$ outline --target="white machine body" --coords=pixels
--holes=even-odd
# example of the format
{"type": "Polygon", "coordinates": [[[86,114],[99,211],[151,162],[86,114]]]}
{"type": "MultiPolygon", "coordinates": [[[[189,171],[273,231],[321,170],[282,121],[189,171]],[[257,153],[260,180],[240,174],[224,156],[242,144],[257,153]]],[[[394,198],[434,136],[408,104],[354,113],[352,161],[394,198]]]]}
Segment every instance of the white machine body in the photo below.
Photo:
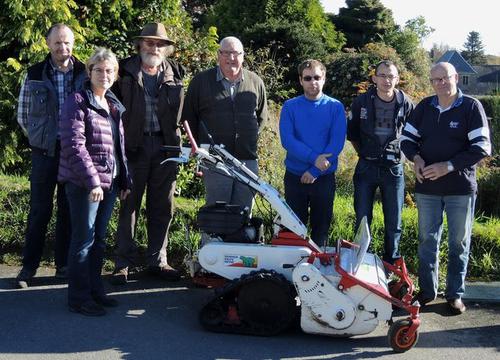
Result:
{"type": "MultiPolygon", "coordinates": [[[[239,279],[241,276],[257,270],[273,270],[281,274],[295,286],[301,306],[301,327],[306,333],[323,334],[337,336],[349,336],[369,333],[382,321],[391,320],[392,308],[391,302],[366,288],[363,284],[374,286],[385,295],[389,293],[383,263],[375,254],[366,253],[371,239],[366,219],[364,218],[351,248],[340,246],[340,241],[336,248],[328,248],[322,251],[314,243],[304,244],[300,246],[235,243],[215,241],[206,244],[198,251],[198,260],[203,269],[229,280],[239,279]],[[337,271],[333,261],[340,258],[341,269],[357,280],[347,287],[339,286],[344,276],[337,271]],[[323,254],[323,265],[317,256],[312,264],[307,261],[319,253],[323,254]],[[331,261],[325,262],[325,253],[331,256],[331,261]]],[[[275,220],[275,237],[282,228],[286,228],[302,239],[307,239],[307,229],[281,196],[278,191],[255,174],[225,150],[223,146],[212,145],[209,150],[197,146],[185,122],[185,127],[192,145],[191,154],[195,155],[201,163],[213,166],[219,171],[250,187],[264,197],[277,213],[275,220]]],[[[179,162],[187,161],[189,149],[183,149],[181,157],[172,160],[179,162]]]]}

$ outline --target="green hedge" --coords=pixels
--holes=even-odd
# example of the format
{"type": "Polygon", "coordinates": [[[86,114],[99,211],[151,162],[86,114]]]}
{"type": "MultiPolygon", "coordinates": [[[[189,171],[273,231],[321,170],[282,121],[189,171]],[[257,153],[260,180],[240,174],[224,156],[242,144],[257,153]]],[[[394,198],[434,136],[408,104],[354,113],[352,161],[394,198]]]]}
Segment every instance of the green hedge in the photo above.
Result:
{"type": "MultiPolygon", "coordinates": [[[[20,257],[29,206],[29,184],[26,178],[0,175],[0,247],[1,261],[6,262],[20,257]]],[[[484,218],[478,218],[474,227],[471,259],[469,267],[469,276],[496,279],[500,279],[500,219],[484,218]]],[[[176,212],[171,228],[168,252],[170,261],[176,266],[181,266],[184,257],[198,248],[200,236],[194,225],[197,209],[202,205],[203,201],[177,197],[176,202],[176,212]]],[[[352,239],[354,235],[354,225],[355,217],[351,197],[340,194],[335,198],[334,211],[334,219],[331,230],[331,246],[338,238],[352,239]]],[[[410,204],[405,207],[403,213],[403,231],[401,243],[401,252],[405,259],[410,270],[415,272],[417,268],[417,209],[410,204]]],[[[372,250],[381,254],[383,247],[383,217],[380,203],[376,203],[374,210],[374,216],[372,226],[372,250]]],[[[107,260],[108,271],[112,269],[112,250],[116,231],[118,202],[109,226],[107,260]]],[[[43,259],[47,263],[53,262],[51,249],[54,241],[54,223],[52,220],[48,232],[48,241],[43,259]]],[[[144,219],[144,212],[142,212],[137,231],[138,244],[143,251],[146,247],[146,229],[144,219]]],[[[264,218],[270,234],[269,226],[274,215],[268,213],[269,206],[265,206],[262,201],[258,201],[255,214],[264,218]]],[[[446,264],[447,260],[446,252],[447,244],[443,241],[440,252],[441,264],[446,264]]],[[[446,273],[443,265],[442,277],[446,273]]],[[[443,236],[445,240],[447,235],[445,230],[443,236]]]]}
{"type": "MultiPolygon", "coordinates": [[[[478,98],[481,102],[489,119],[489,123],[491,132],[491,139],[493,147],[493,155],[497,157],[500,155],[500,100],[500,96],[482,96],[478,98]]],[[[496,165],[500,167],[500,163],[496,165]]]]}

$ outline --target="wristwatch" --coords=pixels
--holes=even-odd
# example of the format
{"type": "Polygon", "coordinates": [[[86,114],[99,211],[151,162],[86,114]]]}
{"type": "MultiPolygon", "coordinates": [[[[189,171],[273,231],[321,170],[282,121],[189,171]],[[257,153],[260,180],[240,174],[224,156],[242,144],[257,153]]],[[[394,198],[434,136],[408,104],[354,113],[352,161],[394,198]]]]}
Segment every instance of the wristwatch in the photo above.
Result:
{"type": "Polygon", "coordinates": [[[450,172],[454,171],[454,167],[452,163],[450,162],[452,161],[448,161],[447,164],[447,170],[450,172]]]}

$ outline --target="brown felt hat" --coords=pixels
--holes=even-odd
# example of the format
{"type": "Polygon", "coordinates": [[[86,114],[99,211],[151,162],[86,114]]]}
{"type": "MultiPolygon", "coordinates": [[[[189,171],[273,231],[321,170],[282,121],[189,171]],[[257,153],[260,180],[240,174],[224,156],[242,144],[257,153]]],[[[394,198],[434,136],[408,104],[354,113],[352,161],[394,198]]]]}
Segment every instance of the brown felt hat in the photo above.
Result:
{"type": "Polygon", "coordinates": [[[175,42],[168,38],[166,30],[162,23],[147,23],[144,27],[140,35],[135,37],[135,39],[151,39],[162,40],[174,46],[175,42]]]}

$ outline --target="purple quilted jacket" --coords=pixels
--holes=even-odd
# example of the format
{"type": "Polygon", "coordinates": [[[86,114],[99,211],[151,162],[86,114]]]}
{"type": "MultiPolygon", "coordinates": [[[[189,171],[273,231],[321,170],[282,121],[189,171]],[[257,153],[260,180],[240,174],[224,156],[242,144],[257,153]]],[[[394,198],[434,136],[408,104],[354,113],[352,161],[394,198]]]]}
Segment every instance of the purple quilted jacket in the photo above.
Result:
{"type": "Polygon", "coordinates": [[[91,90],[87,89],[72,94],[66,99],[60,116],[59,127],[61,148],[58,177],[59,182],[71,182],[79,186],[90,189],[100,186],[104,189],[111,188],[113,170],[115,166],[120,166],[118,182],[120,189],[131,189],[131,184],[124,147],[124,135],[121,117],[125,109],[111,91],[107,91],[105,96],[108,101],[113,120],[119,122],[119,137],[120,149],[119,154],[115,154],[115,149],[112,134],[112,128],[105,111],[97,103],[91,90]],[[115,164],[115,158],[120,164],[115,164]]]}

